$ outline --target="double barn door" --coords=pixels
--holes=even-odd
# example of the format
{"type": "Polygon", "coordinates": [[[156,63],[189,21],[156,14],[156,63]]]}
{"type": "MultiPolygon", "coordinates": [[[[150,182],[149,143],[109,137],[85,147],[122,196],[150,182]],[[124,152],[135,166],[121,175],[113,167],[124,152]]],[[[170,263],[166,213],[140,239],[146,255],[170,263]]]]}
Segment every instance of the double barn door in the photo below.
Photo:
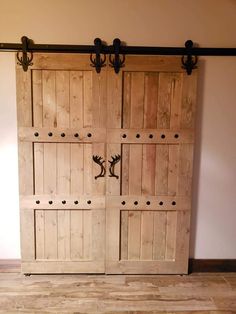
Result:
{"type": "Polygon", "coordinates": [[[151,57],[127,56],[124,68],[117,74],[107,65],[98,75],[91,66],[88,55],[64,54],[34,54],[34,63],[28,72],[23,72],[21,68],[17,68],[17,84],[21,225],[22,273],[122,273],[126,274],[187,273],[191,198],[191,191],[196,84],[196,72],[188,76],[181,67],[180,57],[151,57]]]}

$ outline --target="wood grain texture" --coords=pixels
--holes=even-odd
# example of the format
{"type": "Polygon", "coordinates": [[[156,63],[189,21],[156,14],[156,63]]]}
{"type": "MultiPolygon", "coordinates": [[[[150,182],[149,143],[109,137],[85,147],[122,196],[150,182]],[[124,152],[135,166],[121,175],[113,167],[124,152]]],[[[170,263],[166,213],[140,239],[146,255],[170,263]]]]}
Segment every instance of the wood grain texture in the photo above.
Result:
{"type": "Polygon", "coordinates": [[[232,284],[235,280],[235,274],[230,274],[226,276],[222,274],[217,275],[211,274],[183,276],[139,276],[135,275],[131,276],[77,275],[69,275],[65,276],[61,275],[41,275],[26,277],[19,274],[6,274],[0,274],[0,313],[81,313],[116,314],[120,313],[135,314],[157,314],[171,313],[176,314],[180,313],[191,314],[231,314],[236,312],[236,291],[232,284]]]}

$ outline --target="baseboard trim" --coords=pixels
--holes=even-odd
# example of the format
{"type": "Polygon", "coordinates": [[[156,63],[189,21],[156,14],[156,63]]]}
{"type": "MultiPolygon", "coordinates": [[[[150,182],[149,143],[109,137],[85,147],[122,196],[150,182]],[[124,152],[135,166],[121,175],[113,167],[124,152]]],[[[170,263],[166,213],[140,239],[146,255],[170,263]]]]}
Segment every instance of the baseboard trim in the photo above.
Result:
{"type": "MultiPolygon", "coordinates": [[[[189,273],[204,272],[236,272],[236,259],[189,259],[189,273]]],[[[0,273],[19,273],[21,270],[21,260],[19,259],[0,259],[0,273]]]]}
{"type": "Polygon", "coordinates": [[[0,259],[0,273],[19,273],[21,270],[21,260],[19,259],[0,259]]]}
{"type": "Polygon", "coordinates": [[[204,272],[236,272],[236,259],[189,259],[189,273],[204,272]]]}

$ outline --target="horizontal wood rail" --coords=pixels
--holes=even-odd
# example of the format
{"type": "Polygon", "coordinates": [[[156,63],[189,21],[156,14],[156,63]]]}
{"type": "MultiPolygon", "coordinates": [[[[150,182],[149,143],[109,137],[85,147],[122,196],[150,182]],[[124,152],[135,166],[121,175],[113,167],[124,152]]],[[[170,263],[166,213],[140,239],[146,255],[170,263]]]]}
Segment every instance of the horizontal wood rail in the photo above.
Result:
{"type": "Polygon", "coordinates": [[[19,127],[19,140],[29,142],[50,142],[83,143],[103,142],[106,143],[139,143],[152,144],[156,143],[165,144],[171,144],[194,143],[194,133],[188,130],[180,129],[173,130],[161,129],[133,129],[115,128],[117,129],[109,128],[84,128],[80,129],[58,128],[49,128],[19,127]]]}
{"type": "Polygon", "coordinates": [[[189,198],[185,197],[167,196],[148,196],[150,197],[142,196],[134,196],[130,195],[128,196],[123,195],[119,196],[107,196],[106,201],[108,208],[115,208],[119,210],[156,210],[163,211],[190,210],[191,206],[191,202],[189,198]]]}
{"type": "Polygon", "coordinates": [[[64,195],[63,197],[59,196],[45,195],[32,195],[30,196],[20,196],[20,204],[23,209],[61,209],[65,210],[66,209],[85,209],[89,210],[94,209],[105,209],[105,196],[78,196],[64,195]]]}
{"type": "MultiPolygon", "coordinates": [[[[236,272],[236,259],[189,259],[189,273],[204,272],[236,272]]],[[[21,260],[19,259],[0,259],[0,273],[15,273],[20,272],[21,264],[21,260]]]]}

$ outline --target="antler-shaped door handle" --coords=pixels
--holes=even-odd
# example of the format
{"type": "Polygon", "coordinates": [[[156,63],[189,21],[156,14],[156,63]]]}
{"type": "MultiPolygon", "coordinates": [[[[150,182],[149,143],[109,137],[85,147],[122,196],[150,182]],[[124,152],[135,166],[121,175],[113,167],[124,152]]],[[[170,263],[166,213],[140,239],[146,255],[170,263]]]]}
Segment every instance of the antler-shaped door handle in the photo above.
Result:
{"type": "Polygon", "coordinates": [[[115,169],[114,170],[115,164],[119,162],[121,158],[122,157],[118,154],[119,155],[115,155],[115,157],[111,156],[112,160],[112,161],[109,160],[110,165],[109,170],[110,174],[109,177],[116,177],[114,178],[119,179],[119,176],[114,173],[115,169]]]}
{"type": "Polygon", "coordinates": [[[93,155],[93,161],[98,164],[101,168],[101,170],[99,174],[94,177],[96,179],[98,179],[100,177],[105,177],[106,170],[103,164],[105,161],[106,160],[102,160],[102,157],[97,155],[93,155]]]}

